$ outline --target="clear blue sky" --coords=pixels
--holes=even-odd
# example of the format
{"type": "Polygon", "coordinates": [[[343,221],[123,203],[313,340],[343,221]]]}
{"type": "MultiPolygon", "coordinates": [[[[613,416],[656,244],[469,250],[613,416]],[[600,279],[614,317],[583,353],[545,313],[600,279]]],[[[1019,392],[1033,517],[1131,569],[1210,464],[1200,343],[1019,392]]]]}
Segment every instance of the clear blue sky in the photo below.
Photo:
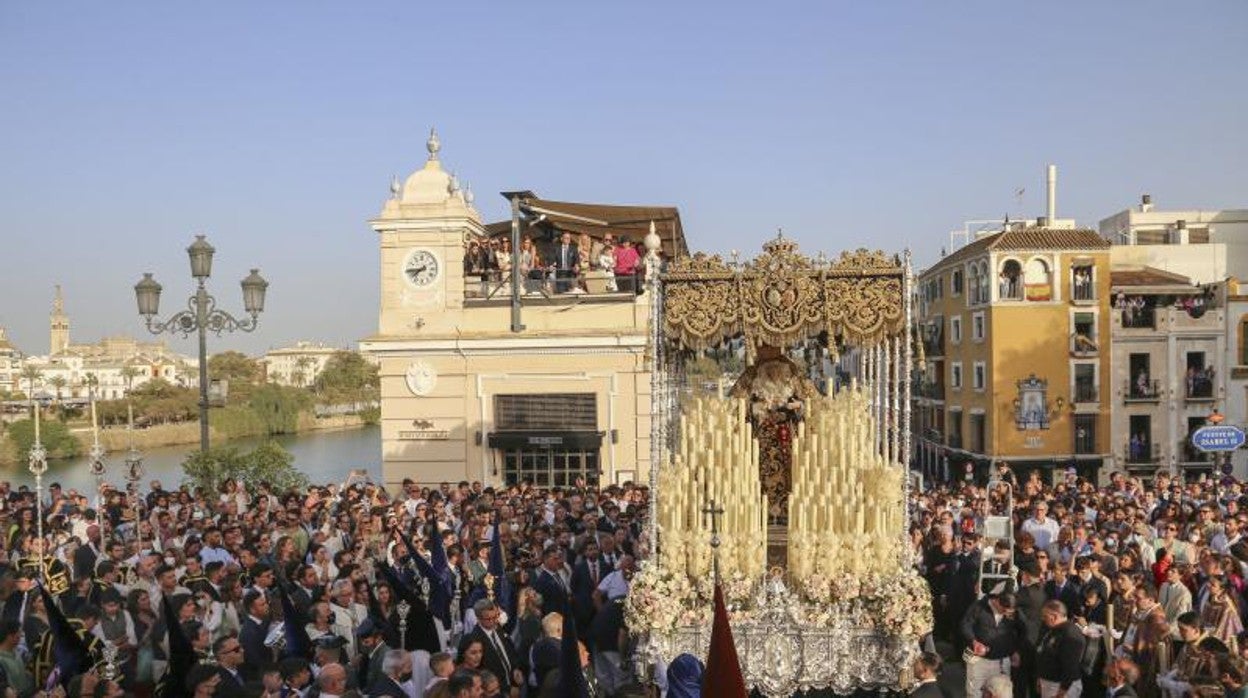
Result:
{"type": "Polygon", "coordinates": [[[693,248],[754,250],[780,226],[811,252],[865,246],[914,250],[919,264],[930,263],[964,219],[1043,213],[1043,165],[1059,164],[1059,214],[1090,225],[1150,192],[1161,207],[1248,207],[1248,2],[919,2],[702,3],[378,2],[4,2],[0,7],[0,322],[24,352],[45,353],[52,285],[64,285],[76,341],[142,331],[130,288],[145,270],[166,284],[162,314],[178,309],[192,290],[184,250],[195,232],[206,232],[219,253],[213,289],[227,309],[242,309],[237,281],[256,265],[273,284],[260,331],[213,341],[210,349],[258,351],[302,338],[346,344],[376,329],[377,240],[365,222],[381,208],[391,174],[405,175],[422,164],[428,126],[440,129],[444,161],[472,186],[487,221],[505,217],[500,190],[526,188],[556,200],[679,205],[693,248]]]}

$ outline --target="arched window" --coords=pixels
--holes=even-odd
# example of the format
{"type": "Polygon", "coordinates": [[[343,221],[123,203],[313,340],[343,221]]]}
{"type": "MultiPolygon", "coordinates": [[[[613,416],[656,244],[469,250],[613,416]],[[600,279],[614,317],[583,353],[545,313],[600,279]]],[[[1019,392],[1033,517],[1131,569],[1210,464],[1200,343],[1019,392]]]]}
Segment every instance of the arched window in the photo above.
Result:
{"type": "Polygon", "coordinates": [[[1027,262],[1024,272],[1026,295],[1026,299],[1030,301],[1047,301],[1052,299],[1051,277],[1049,267],[1043,259],[1033,258],[1027,262]]]}
{"type": "Polygon", "coordinates": [[[985,261],[979,263],[979,272],[978,270],[979,280],[980,302],[985,303],[989,301],[990,297],[990,280],[988,270],[989,270],[987,262],[985,261]]]}
{"type": "Polygon", "coordinates": [[[977,289],[978,278],[976,265],[973,264],[968,266],[967,287],[967,303],[970,305],[977,303],[978,287],[977,289]]]}
{"type": "Polygon", "coordinates": [[[1001,266],[1001,270],[998,276],[999,292],[999,298],[1003,300],[1022,300],[1023,275],[1022,268],[1018,261],[1011,259],[1005,261],[1001,266]]]}

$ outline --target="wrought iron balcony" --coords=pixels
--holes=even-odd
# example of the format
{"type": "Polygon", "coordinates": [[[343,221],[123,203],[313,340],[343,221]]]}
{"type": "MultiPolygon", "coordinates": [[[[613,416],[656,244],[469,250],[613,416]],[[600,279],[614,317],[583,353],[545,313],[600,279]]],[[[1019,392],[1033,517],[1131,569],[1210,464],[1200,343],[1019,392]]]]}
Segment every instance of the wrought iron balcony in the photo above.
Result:
{"type": "Polygon", "coordinates": [[[1161,398],[1161,391],[1158,379],[1145,379],[1143,381],[1137,380],[1125,382],[1123,392],[1124,402],[1159,402],[1161,398]]]}

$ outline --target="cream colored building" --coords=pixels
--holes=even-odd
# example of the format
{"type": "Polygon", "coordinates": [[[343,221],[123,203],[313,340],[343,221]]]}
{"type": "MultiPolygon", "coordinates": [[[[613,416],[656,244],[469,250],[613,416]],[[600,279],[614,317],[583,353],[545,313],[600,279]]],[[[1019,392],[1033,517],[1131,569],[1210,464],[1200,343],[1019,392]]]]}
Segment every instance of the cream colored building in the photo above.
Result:
{"type": "Polygon", "coordinates": [[[268,351],[259,361],[265,369],[265,380],[283,385],[301,387],[311,386],[330,358],[337,353],[344,350],[328,346],[322,343],[300,341],[291,346],[268,351]]]}
{"type": "Polygon", "coordinates": [[[70,324],[59,285],[55,293],[49,326],[51,353],[43,356],[24,356],[10,351],[8,362],[0,358],[0,390],[10,384],[9,391],[26,393],[30,388],[20,376],[23,367],[32,366],[40,370],[34,386],[34,396],[54,400],[87,400],[88,384],[94,380],[96,397],[100,399],[120,399],[131,389],[159,377],[177,386],[196,384],[198,363],[195,359],[170,351],[164,342],[143,342],[127,336],[106,337],[95,343],[72,343],[70,336],[70,324]]]}
{"type": "MultiPolygon", "coordinates": [[[[1130,457],[1130,438],[1153,432],[1149,449],[1138,457],[1164,468],[1206,472],[1211,466],[1208,456],[1192,450],[1188,437],[1216,408],[1229,425],[1248,425],[1248,312],[1237,279],[1248,278],[1248,210],[1158,209],[1147,194],[1137,206],[1122,210],[1100,221],[1099,232],[1113,243],[1112,260],[1116,301],[1113,326],[1115,384],[1123,399],[1114,416],[1114,441],[1117,458],[1130,457]],[[1189,385],[1189,368],[1205,372],[1212,380],[1197,389],[1189,385]],[[1142,392],[1134,385],[1142,371],[1148,376],[1148,390],[1142,392]],[[1148,397],[1154,382],[1160,398],[1148,397]],[[1188,311],[1197,298],[1198,313],[1188,311]]],[[[1241,450],[1232,455],[1237,476],[1248,472],[1248,452],[1241,450]]]]}
{"type": "MultiPolygon", "coordinates": [[[[371,224],[379,241],[381,300],[378,333],[361,341],[361,350],[380,360],[383,474],[388,485],[410,478],[422,484],[473,479],[495,484],[529,479],[540,485],[570,484],[580,477],[605,483],[634,478],[647,471],[649,458],[650,377],[646,353],[649,297],[631,292],[554,293],[543,289],[521,297],[522,331],[512,332],[510,290],[497,284],[483,290],[481,281],[464,275],[465,243],[489,237],[471,198],[441,165],[437,135],[430,135],[428,162],[401,184],[371,224]]],[[[667,252],[684,252],[684,240],[675,209],[558,204],[519,192],[532,219],[524,232],[546,247],[563,232],[608,234],[645,229],[645,216],[667,219],[659,226],[667,252]]]]}

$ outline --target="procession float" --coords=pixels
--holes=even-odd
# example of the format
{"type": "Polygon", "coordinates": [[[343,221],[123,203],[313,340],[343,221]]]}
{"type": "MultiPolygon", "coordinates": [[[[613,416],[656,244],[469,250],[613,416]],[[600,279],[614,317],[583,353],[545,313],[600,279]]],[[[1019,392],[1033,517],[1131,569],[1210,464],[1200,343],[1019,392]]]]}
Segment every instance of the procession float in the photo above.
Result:
{"type": "Polygon", "coordinates": [[[644,672],[686,653],[705,658],[710,638],[715,566],[728,610],[746,684],[765,696],[788,696],[801,691],[903,690],[912,682],[908,671],[932,622],[929,589],[914,569],[907,540],[910,368],[913,357],[910,258],[860,250],[833,259],[804,257],[794,242],[779,235],[751,262],[698,254],[671,260],[661,272],[650,259],[652,402],[650,553],[633,579],[625,608],[630,629],[642,636],[637,662],[644,672]],[[727,347],[745,353],[745,368],[732,385],[699,394],[684,378],[688,358],[727,347]]]}

